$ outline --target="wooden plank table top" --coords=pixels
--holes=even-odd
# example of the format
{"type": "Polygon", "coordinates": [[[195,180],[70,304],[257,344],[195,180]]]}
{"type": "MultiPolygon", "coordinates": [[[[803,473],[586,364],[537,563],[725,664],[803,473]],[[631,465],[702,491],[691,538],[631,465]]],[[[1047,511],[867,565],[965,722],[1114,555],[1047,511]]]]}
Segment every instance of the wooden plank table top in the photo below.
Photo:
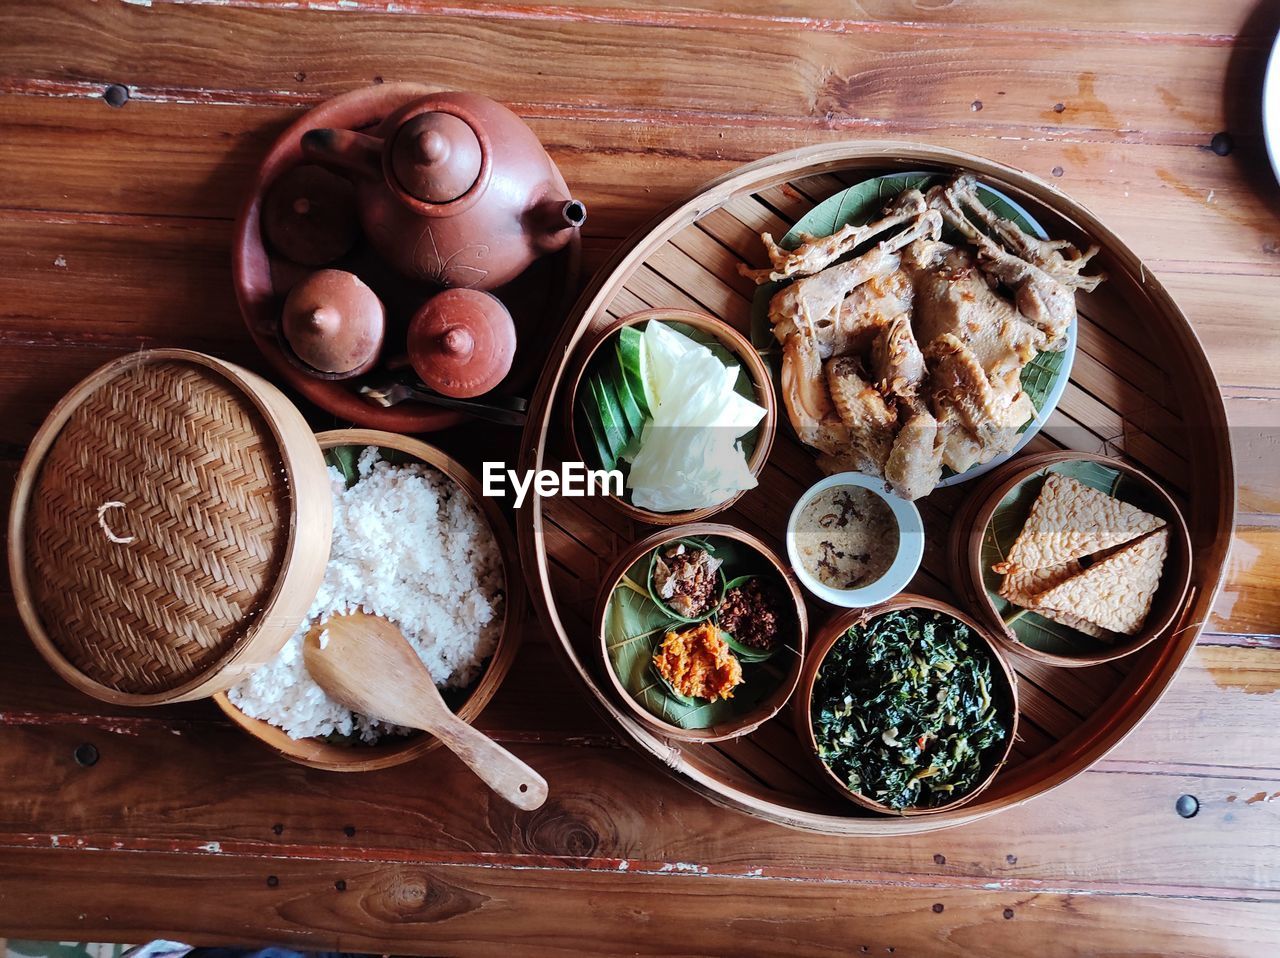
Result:
{"type": "MultiPolygon", "coordinates": [[[[1280,9],[1250,0],[1086,0],[1082,3],[787,0],[771,5],[693,0],[561,0],[556,4],[359,0],[300,4],[263,0],[5,0],[0,7],[0,452],[8,487],[31,435],[63,391],[106,360],[143,346],[188,346],[261,368],[236,310],[228,269],[232,218],[257,161],[288,122],[324,98],[367,83],[401,80],[480,91],[510,104],[533,126],[590,212],[584,238],[588,269],[659,209],[741,162],[805,144],[863,137],[912,139],[982,154],[1040,175],[1095,211],[1156,271],[1190,318],[1217,372],[1233,429],[1240,489],[1238,525],[1226,586],[1187,666],[1149,719],[1095,769],[1027,805],[970,826],[907,839],[838,840],[781,829],[715,807],[636,757],[599,718],[535,625],[481,726],[545,774],[552,797],[541,810],[523,814],[484,794],[456,760],[441,752],[399,769],[346,778],[289,765],[231,728],[208,701],[136,712],[88,700],[57,679],[27,641],[7,592],[0,609],[0,933],[15,937],[137,942],[159,935],[198,943],[268,943],[419,954],[806,954],[1267,955],[1280,948],[1280,483],[1280,322],[1280,191],[1265,161],[1259,118],[1259,87],[1280,9]],[[1183,795],[1199,805],[1193,818],[1176,811],[1183,795]]],[[[473,461],[485,445],[514,452],[514,436],[469,430],[433,440],[473,461]]]]}

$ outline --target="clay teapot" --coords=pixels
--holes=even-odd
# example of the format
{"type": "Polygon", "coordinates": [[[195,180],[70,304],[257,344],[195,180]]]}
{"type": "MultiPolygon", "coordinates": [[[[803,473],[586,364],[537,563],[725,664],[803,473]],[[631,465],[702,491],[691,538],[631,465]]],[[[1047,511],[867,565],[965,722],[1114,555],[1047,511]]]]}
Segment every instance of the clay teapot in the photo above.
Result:
{"type": "Polygon", "coordinates": [[[355,184],[363,229],[374,249],[400,272],[411,277],[450,286],[489,290],[515,279],[535,258],[562,249],[585,219],[585,206],[567,195],[558,171],[532,131],[514,113],[487,97],[470,93],[435,93],[409,103],[368,132],[316,128],[302,135],[302,149],[310,160],[347,174],[355,184]]]}

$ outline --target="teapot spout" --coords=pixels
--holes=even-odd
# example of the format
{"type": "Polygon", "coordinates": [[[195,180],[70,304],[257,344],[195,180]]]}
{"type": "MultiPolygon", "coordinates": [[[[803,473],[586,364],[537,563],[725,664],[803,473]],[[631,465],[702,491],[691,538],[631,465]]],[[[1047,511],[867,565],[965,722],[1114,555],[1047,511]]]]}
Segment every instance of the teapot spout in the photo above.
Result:
{"type": "Polygon", "coordinates": [[[579,200],[548,197],[537,203],[530,211],[531,234],[537,249],[544,254],[559,250],[568,243],[574,231],[580,228],[586,219],[586,206],[579,200]]]}
{"type": "Polygon", "coordinates": [[[351,173],[359,176],[380,178],[382,174],[381,161],[382,140],[353,131],[334,129],[312,129],[302,135],[301,144],[304,155],[313,161],[336,171],[351,173]]]}

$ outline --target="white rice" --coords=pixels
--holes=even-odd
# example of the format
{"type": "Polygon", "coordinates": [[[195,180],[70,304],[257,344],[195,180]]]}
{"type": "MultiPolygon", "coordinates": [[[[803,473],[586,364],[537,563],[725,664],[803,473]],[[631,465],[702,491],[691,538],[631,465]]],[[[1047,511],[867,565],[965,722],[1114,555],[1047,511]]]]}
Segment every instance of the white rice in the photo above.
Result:
{"type": "Polygon", "coordinates": [[[399,626],[440,687],[465,687],[476,678],[485,659],[493,653],[501,626],[504,604],[502,562],[491,528],[469,496],[441,472],[421,464],[392,465],[380,459],[377,448],[369,446],[358,458],[359,479],[349,490],[339,469],[330,467],[334,508],[332,550],[321,587],[304,623],[273,660],[228,692],[231,702],[248,715],[274,724],[295,738],[341,734],[372,742],[391,727],[350,711],[329,698],[311,678],[303,661],[302,642],[312,624],[357,609],[385,617],[399,626]]]}

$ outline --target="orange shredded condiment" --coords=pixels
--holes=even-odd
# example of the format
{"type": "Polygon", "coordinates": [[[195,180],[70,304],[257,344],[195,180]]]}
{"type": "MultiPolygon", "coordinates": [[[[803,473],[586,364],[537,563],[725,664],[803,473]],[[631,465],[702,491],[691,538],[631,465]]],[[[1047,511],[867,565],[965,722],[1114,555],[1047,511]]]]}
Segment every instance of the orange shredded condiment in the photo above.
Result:
{"type": "Polygon", "coordinates": [[[680,632],[668,631],[653,661],[658,672],[682,695],[714,701],[720,698],[731,699],[735,687],[743,681],[741,665],[719,634],[715,626],[705,621],[680,632]]]}

